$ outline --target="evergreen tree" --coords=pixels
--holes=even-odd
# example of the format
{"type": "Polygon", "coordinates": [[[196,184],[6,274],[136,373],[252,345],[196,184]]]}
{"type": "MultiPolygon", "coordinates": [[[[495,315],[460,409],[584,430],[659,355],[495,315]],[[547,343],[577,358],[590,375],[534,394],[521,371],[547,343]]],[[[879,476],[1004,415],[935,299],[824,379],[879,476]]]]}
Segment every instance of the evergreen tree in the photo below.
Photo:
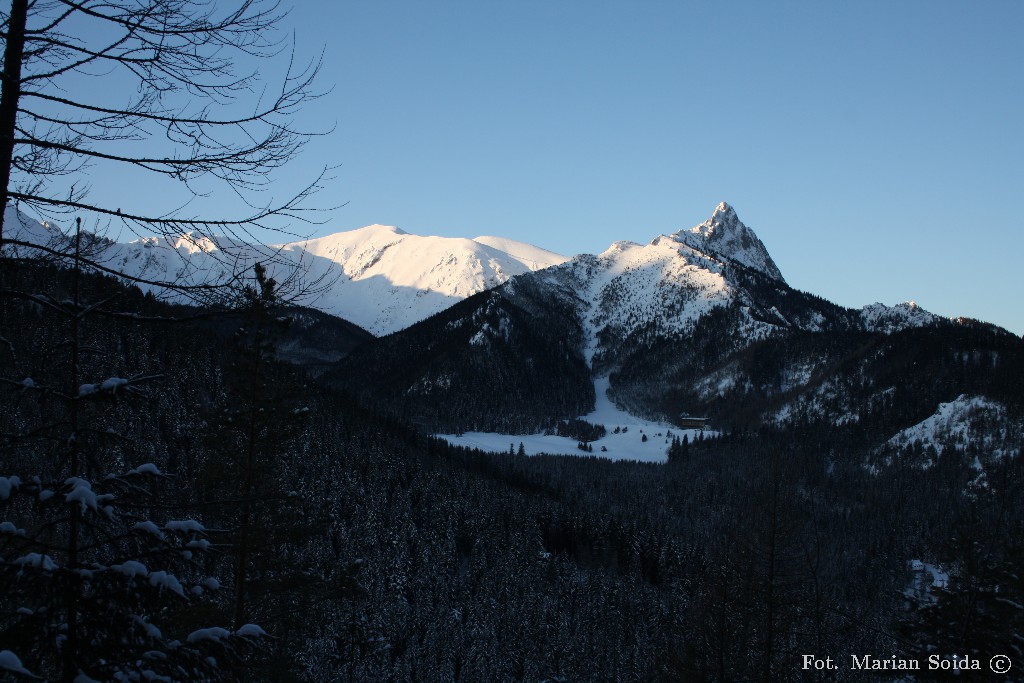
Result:
{"type": "MultiPolygon", "coordinates": [[[[25,296],[41,309],[40,322],[53,330],[54,353],[27,375],[12,341],[3,367],[3,444],[0,483],[0,583],[0,646],[36,676],[64,681],[135,680],[158,675],[170,680],[231,680],[239,656],[264,633],[259,627],[243,623],[232,629],[196,623],[196,605],[219,588],[220,581],[201,572],[196,560],[210,545],[202,522],[188,517],[158,520],[156,510],[175,508],[157,492],[167,476],[157,463],[140,460],[123,402],[144,401],[157,376],[120,367],[123,359],[103,345],[108,329],[97,320],[111,310],[112,298],[98,298],[87,286],[81,267],[82,235],[79,223],[68,273],[59,274],[57,291],[25,296]],[[71,291],[58,291],[62,281],[71,291]]],[[[4,320],[9,320],[19,301],[0,298],[4,320]]],[[[19,273],[7,270],[8,282],[19,273]]]]}
{"type": "Polygon", "coordinates": [[[288,561],[288,555],[325,534],[328,520],[303,492],[292,465],[299,456],[309,411],[308,398],[294,391],[296,377],[277,361],[277,345],[290,323],[278,298],[277,284],[261,264],[256,264],[252,281],[243,286],[233,318],[241,322],[234,335],[233,362],[228,366],[217,411],[210,416],[209,448],[222,456],[209,460],[197,483],[198,493],[226,533],[217,534],[233,577],[229,620],[235,629],[248,622],[275,623],[280,631],[250,666],[250,678],[280,681],[297,666],[289,657],[301,647],[292,634],[301,632],[305,613],[295,607],[316,604],[328,587],[324,577],[305,571],[288,561]]]}

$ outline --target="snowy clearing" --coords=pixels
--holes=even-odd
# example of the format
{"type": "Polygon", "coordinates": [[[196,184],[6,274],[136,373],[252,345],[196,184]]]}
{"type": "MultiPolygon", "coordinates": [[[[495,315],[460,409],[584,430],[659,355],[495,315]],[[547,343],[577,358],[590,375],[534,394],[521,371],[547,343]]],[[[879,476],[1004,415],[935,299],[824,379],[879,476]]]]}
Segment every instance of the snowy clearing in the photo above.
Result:
{"type": "Polygon", "coordinates": [[[632,415],[616,407],[608,397],[609,378],[604,377],[595,379],[596,406],[593,411],[580,417],[588,422],[605,426],[607,435],[592,442],[593,453],[580,451],[577,447],[578,440],[562,436],[539,434],[515,435],[479,432],[467,432],[460,435],[440,434],[436,435],[454,445],[495,452],[517,451],[521,442],[527,455],[547,454],[558,455],[591,455],[616,460],[629,460],[662,463],[667,461],[667,451],[671,440],[667,433],[680,436],[686,434],[691,442],[697,437],[699,430],[684,430],[665,423],[650,421],[632,415]],[[617,427],[621,433],[613,433],[617,427]],[[641,439],[646,435],[647,441],[641,439]]]}

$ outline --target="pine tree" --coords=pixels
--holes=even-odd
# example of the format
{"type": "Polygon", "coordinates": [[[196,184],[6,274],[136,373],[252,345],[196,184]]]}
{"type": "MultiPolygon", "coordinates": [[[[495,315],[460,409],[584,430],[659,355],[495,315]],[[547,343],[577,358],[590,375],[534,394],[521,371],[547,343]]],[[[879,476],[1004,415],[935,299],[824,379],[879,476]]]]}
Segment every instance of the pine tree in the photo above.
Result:
{"type": "Polygon", "coordinates": [[[249,678],[282,681],[287,671],[296,669],[288,652],[300,649],[291,634],[301,632],[305,612],[295,608],[300,604],[315,605],[329,587],[324,577],[307,573],[289,562],[286,555],[325,533],[328,522],[317,503],[304,495],[288,465],[299,457],[309,408],[309,399],[289,389],[297,380],[277,359],[277,345],[291,322],[278,298],[277,284],[261,264],[255,264],[253,280],[244,287],[234,317],[241,323],[234,335],[234,360],[227,370],[221,399],[210,419],[209,449],[223,455],[208,462],[197,483],[200,499],[205,501],[226,533],[216,534],[233,577],[230,622],[235,629],[251,621],[277,625],[273,643],[250,663],[249,678]]]}
{"type": "MultiPolygon", "coordinates": [[[[40,322],[56,333],[45,340],[55,351],[28,376],[21,358],[38,354],[7,340],[10,352],[2,365],[3,435],[0,484],[0,581],[0,646],[36,676],[63,681],[133,680],[160,675],[169,680],[230,680],[237,658],[262,636],[262,629],[247,623],[234,628],[202,627],[194,621],[196,603],[218,590],[221,582],[200,572],[196,560],[210,545],[204,525],[193,517],[158,519],[155,509],[174,509],[158,492],[168,477],[155,462],[139,462],[129,427],[132,413],[123,403],[145,401],[158,376],[124,369],[121,358],[102,345],[108,327],[98,323],[100,315],[111,312],[112,297],[100,298],[88,287],[81,268],[82,236],[79,222],[69,272],[57,273],[55,292],[20,296],[41,310],[40,322]]],[[[19,300],[7,297],[0,300],[5,321],[16,311],[19,300]]],[[[8,268],[8,279],[20,273],[8,268]]],[[[40,343],[24,336],[17,341],[40,343]]],[[[28,266],[27,277],[39,268],[28,266]]]]}

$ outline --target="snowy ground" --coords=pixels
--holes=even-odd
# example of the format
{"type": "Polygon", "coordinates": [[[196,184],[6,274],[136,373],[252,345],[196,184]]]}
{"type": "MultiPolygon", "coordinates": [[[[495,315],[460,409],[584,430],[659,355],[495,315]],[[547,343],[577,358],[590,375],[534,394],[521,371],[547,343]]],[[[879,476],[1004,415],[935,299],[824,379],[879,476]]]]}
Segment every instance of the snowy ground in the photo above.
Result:
{"type": "Polygon", "coordinates": [[[911,581],[904,593],[905,597],[934,604],[938,599],[933,590],[938,589],[945,590],[949,589],[949,573],[944,571],[937,566],[916,559],[909,562],[909,566],[913,574],[911,581]]]}
{"type": "MultiPolygon", "coordinates": [[[[610,380],[606,377],[595,379],[596,409],[580,418],[592,423],[605,425],[607,436],[592,443],[593,455],[618,460],[635,460],[645,462],[665,462],[670,441],[668,433],[681,436],[686,433],[692,442],[699,430],[683,430],[664,423],[653,422],[639,418],[617,408],[606,395],[610,380]],[[616,427],[620,427],[620,434],[613,433],[616,427]],[[645,442],[641,441],[644,434],[649,439],[645,442]]],[[[507,452],[510,446],[517,451],[521,442],[527,455],[546,454],[588,455],[577,448],[578,441],[567,437],[540,434],[516,435],[476,432],[468,432],[460,435],[437,435],[453,444],[493,452],[507,452]]]]}
{"type": "MultiPolygon", "coordinates": [[[[903,430],[889,439],[888,444],[902,449],[918,440],[923,445],[933,445],[940,454],[949,444],[958,450],[963,450],[969,444],[980,445],[985,448],[992,448],[997,432],[1006,430],[993,430],[992,425],[1001,426],[1006,423],[1007,410],[1004,405],[980,396],[968,396],[964,394],[947,403],[940,403],[935,413],[919,423],[903,430]]],[[[993,452],[994,457],[1001,457],[1004,452],[1000,449],[993,452]]]]}

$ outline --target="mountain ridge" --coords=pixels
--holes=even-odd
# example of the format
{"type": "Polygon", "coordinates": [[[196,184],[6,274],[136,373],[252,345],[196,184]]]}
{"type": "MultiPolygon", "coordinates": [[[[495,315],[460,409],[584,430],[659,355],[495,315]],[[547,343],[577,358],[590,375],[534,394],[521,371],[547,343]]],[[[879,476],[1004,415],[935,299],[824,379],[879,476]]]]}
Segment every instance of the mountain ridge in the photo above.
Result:
{"type": "MultiPolygon", "coordinates": [[[[393,226],[374,225],[313,239],[276,245],[264,245],[194,236],[190,233],[174,237],[144,237],[124,243],[90,236],[93,261],[132,278],[153,282],[174,282],[185,286],[227,281],[261,261],[280,282],[290,281],[297,292],[307,287],[314,292],[296,302],[349,321],[379,336],[393,333],[440,311],[469,296],[507,281],[511,277],[562,262],[568,258],[510,238],[482,237],[481,241],[459,238],[413,235],[393,226]]],[[[12,228],[5,237],[43,245],[70,239],[53,226],[39,223],[8,207],[8,223],[12,228]]],[[[142,281],[140,288],[160,292],[160,288],[142,281]]],[[[180,294],[164,292],[172,302],[183,298],[180,294]]]]}
{"type": "MultiPolygon", "coordinates": [[[[706,415],[723,427],[742,430],[779,422],[783,415],[801,423],[846,424],[858,406],[888,407],[892,391],[904,397],[906,418],[919,421],[959,393],[1006,392],[996,365],[964,372],[978,357],[1016,364],[1021,340],[1004,330],[968,320],[940,318],[911,302],[889,307],[878,303],[852,310],[789,286],[757,237],[724,202],[709,221],[674,236],[661,235],[647,244],[620,240],[598,255],[578,255],[559,265],[520,275],[392,336],[387,342],[370,342],[325,374],[326,379],[388,409],[398,396],[402,411],[436,433],[489,432],[525,434],[552,428],[554,421],[579,419],[593,409],[600,385],[617,407],[639,417],[670,422],[680,415],[706,415]],[[927,366],[927,376],[897,378],[927,366]],[[729,243],[743,247],[738,252],[720,253],[729,243]]],[[[909,426],[891,421],[884,428],[909,426]]]]}
{"type": "MultiPolygon", "coordinates": [[[[646,245],[627,240],[615,241],[600,255],[580,254],[571,258],[510,238],[483,235],[472,239],[413,235],[395,226],[376,224],[307,240],[274,245],[261,245],[185,234],[177,237],[144,237],[128,242],[94,239],[102,248],[101,261],[111,268],[148,281],[175,281],[191,284],[226,280],[257,261],[275,263],[280,279],[302,270],[300,286],[308,282],[320,295],[304,297],[299,303],[351,321],[378,336],[400,331],[474,294],[501,284],[516,276],[574,262],[584,264],[620,262],[618,275],[646,270],[650,287],[647,295],[664,297],[666,288],[705,290],[705,306],[723,305],[731,297],[724,273],[748,269],[784,285],[785,279],[756,233],[741,221],[732,205],[721,201],[709,219],[689,229],[658,235],[646,245]]],[[[892,331],[909,326],[940,323],[943,319],[915,306],[871,304],[861,310],[865,324],[892,331]]],[[[29,242],[53,241],[60,233],[54,226],[41,224],[8,208],[8,223],[29,242]]],[[[620,330],[628,333],[662,315],[647,305],[638,318],[620,330]]],[[[604,282],[598,295],[614,298],[617,284],[604,282]]],[[[576,287],[595,286],[577,278],[576,287]]],[[[699,317],[701,311],[690,307],[690,317],[699,317]]]]}

